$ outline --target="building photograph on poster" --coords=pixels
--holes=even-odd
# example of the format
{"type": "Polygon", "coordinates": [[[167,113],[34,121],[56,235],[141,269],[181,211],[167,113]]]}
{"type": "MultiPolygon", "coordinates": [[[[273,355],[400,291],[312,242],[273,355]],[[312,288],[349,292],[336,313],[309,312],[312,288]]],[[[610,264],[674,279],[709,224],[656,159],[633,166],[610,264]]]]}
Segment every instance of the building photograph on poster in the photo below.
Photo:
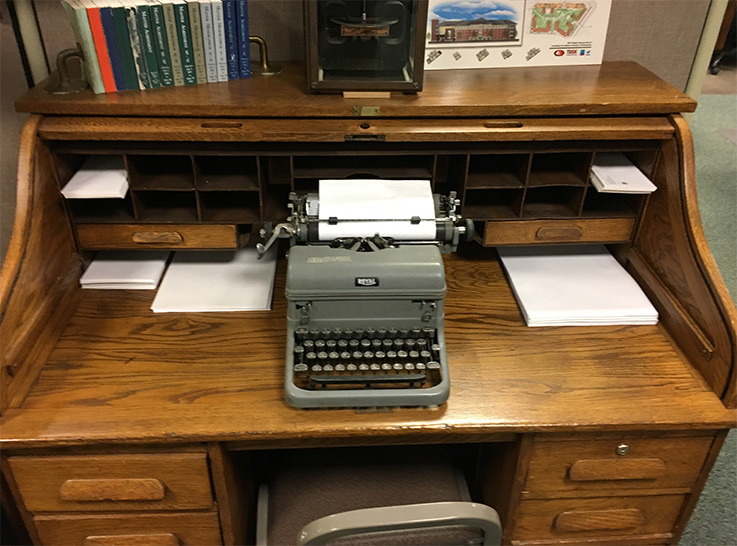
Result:
{"type": "Polygon", "coordinates": [[[580,64],[598,64],[602,61],[611,0],[590,0],[571,2],[548,2],[536,0],[430,0],[426,33],[425,68],[429,70],[525,66],[542,66],[580,64]]]}

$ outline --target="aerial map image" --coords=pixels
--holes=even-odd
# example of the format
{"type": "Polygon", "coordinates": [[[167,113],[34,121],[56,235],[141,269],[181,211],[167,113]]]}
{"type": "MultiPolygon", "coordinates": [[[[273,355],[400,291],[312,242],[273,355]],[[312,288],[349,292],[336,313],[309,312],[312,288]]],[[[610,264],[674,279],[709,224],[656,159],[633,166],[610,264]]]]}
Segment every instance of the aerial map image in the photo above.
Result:
{"type": "Polygon", "coordinates": [[[458,46],[495,45],[520,42],[523,19],[525,0],[510,0],[503,2],[488,0],[463,0],[459,1],[437,0],[430,2],[428,18],[428,43],[438,45],[445,44],[458,46]]]}
{"type": "Polygon", "coordinates": [[[574,33],[587,14],[591,7],[585,3],[579,2],[568,2],[564,3],[560,2],[539,2],[534,4],[532,9],[531,26],[530,30],[534,33],[541,33],[560,34],[561,36],[568,37],[574,33]]]}

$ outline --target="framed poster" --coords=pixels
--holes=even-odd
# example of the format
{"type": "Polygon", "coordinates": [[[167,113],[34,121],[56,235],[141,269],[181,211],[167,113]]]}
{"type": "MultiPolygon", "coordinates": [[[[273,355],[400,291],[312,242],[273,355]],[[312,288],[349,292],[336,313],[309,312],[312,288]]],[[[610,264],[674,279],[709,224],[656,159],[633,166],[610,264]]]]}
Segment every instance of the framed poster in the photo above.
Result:
{"type": "Polygon", "coordinates": [[[611,5],[611,0],[596,0],[547,2],[536,0],[430,0],[426,33],[425,70],[584,64],[599,64],[602,60],[611,5]]]}

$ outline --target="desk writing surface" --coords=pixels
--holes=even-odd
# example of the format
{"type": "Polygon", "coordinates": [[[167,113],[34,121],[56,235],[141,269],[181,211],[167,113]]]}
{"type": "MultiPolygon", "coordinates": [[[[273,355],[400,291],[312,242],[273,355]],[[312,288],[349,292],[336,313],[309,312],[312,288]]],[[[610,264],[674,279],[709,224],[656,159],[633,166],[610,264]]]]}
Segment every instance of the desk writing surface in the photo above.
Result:
{"type": "Polygon", "coordinates": [[[543,431],[714,429],[735,425],[735,413],[728,411],[681,356],[661,326],[527,328],[493,250],[476,250],[447,257],[446,339],[451,377],[451,395],[447,404],[435,409],[398,409],[384,413],[365,413],[354,410],[300,410],[289,407],[283,400],[285,326],[284,261],[279,264],[272,312],[153,314],[149,309],[153,293],[134,291],[85,291],[80,305],[20,409],[9,409],[3,416],[2,437],[6,446],[233,440],[260,446],[348,443],[482,441],[500,433],[543,431]]]}
{"type": "Polygon", "coordinates": [[[284,63],[284,72],[272,77],[256,76],[249,79],[201,85],[94,95],[90,90],[68,95],[51,95],[45,91],[43,83],[30,90],[16,102],[16,110],[30,113],[63,115],[210,117],[246,117],[265,118],[356,117],[353,106],[379,106],[379,117],[455,117],[478,116],[498,117],[521,116],[656,114],[691,112],[697,107],[695,101],[634,62],[608,62],[601,65],[438,71],[426,72],[423,91],[418,94],[394,94],[390,99],[345,99],[340,95],[315,95],[306,93],[305,72],[301,62],[284,63]]]}

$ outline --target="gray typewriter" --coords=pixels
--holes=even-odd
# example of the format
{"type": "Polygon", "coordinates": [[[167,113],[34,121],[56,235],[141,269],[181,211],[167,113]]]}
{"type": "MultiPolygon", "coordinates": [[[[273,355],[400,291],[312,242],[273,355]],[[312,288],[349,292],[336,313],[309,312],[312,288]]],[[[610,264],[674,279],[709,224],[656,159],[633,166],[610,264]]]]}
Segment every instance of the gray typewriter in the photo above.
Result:
{"type": "MultiPolygon", "coordinates": [[[[285,390],[286,400],[296,408],[400,406],[429,406],[443,404],[449,396],[450,383],[444,336],[444,298],[446,290],[444,268],[441,253],[455,250],[461,240],[471,240],[474,224],[462,221],[455,211],[458,204],[453,193],[446,197],[428,193],[432,217],[428,218],[426,200],[424,217],[391,218],[367,219],[365,207],[349,217],[326,216],[329,212],[321,214],[320,196],[324,191],[321,180],[320,194],[290,194],[291,213],[286,222],[261,232],[267,243],[256,245],[261,255],[279,238],[290,238],[286,287],[288,304],[287,325],[285,390]],[[395,238],[396,234],[408,236],[406,241],[395,238]]],[[[363,181],[361,192],[373,192],[371,181],[344,180],[335,182],[354,185],[363,181]]]]}

